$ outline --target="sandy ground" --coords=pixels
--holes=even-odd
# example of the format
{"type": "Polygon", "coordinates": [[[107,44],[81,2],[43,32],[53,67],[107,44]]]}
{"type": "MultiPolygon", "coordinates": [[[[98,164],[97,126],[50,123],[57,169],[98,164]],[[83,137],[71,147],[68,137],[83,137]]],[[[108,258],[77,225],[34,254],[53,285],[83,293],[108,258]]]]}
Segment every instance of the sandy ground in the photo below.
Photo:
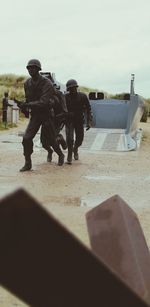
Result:
{"type": "MultiPolygon", "coordinates": [[[[143,131],[143,137],[139,151],[125,152],[90,152],[86,150],[80,149],[80,161],[73,161],[72,166],[65,164],[61,167],[57,165],[57,157],[54,153],[53,162],[48,164],[46,161],[46,152],[40,148],[36,148],[33,157],[33,170],[25,173],[20,173],[19,168],[23,165],[24,161],[22,153],[21,139],[18,135],[18,131],[23,131],[25,123],[20,123],[18,128],[14,128],[8,131],[0,132],[0,196],[1,198],[18,188],[22,187],[34,197],[62,223],[84,243],[90,247],[89,242],[86,225],[85,214],[92,207],[99,204],[113,195],[117,194],[127,202],[130,207],[137,213],[139,219],[149,248],[150,248],[150,167],[149,162],[150,158],[150,120],[146,123],[140,123],[139,126],[143,131]]],[[[19,306],[27,306],[5,290],[0,287],[0,307],[19,306]]]]}

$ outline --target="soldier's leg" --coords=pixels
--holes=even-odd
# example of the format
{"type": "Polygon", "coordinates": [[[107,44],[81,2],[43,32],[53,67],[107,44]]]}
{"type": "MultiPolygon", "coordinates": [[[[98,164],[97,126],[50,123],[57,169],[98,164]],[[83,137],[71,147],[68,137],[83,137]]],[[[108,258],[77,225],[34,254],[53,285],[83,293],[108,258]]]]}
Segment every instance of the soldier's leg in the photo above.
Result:
{"type": "Polygon", "coordinates": [[[42,123],[41,134],[41,141],[43,148],[47,150],[48,152],[48,157],[51,156],[52,156],[52,151],[51,146],[54,150],[58,155],[58,164],[59,166],[63,165],[64,161],[64,155],[59,146],[59,144],[56,139],[56,134],[54,126],[52,122],[48,119],[48,120],[42,123]]]}
{"type": "Polygon", "coordinates": [[[3,110],[3,116],[2,120],[5,126],[6,129],[7,125],[7,110],[3,110]]]}
{"type": "Polygon", "coordinates": [[[74,126],[73,122],[69,122],[71,123],[67,123],[66,126],[66,138],[68,149],[67,163],[70,164],[72,163],[72,154],[73,150],[74,138],[74,126]]]}
{"type": "Polygon", "coordinates": [[[60,148],[59,144],[56,140],[55,142],[52,146],[55,152],[57,153],[58,157],[58,165],[60,166],[64,164],[64,159],[65,157],[61,149],[60,148]]]}
{"type": "Polygon", "coordinates": [[[56,139],[59,144],[60,144],[63,149],[63,150],[67,149],[67,145],[66,141],[61,133],[60,133],[64,126],[64,123],[58,122],[59,123],[55,122],[56,139]]]}
{"type": "Polygon", "coordinates": [[[40,139],[42,146],[46,151],[47,149],[48,154],[47,155],[47,162],[51,162],[52,161],[52,157],[53,151],[51,147],[51,129],[50,125],[48,121],[47,121],[43,123],[42,122],[41,132],[40,139]]]}
{"type": "Polygon", "coordinates": [[[74,154],[74,159],[77,160],[79,159],[78,148],[80,145],[81,147],[84,137],[84,127],[83,122],[78,122],[80,123],[76,123],[75,126],[75,142],[73,150],[74,154]]]}
{"type": "Polygon", "coordinates": [[[23,167],[19,170],[22,172],[30,170],[32,167],[31,155],[33,152],[33,139],[36,134],[38,131],[40,127],[41,123],[38,118],[34,117],[31,117],[28,125],[24,135],[23,138],[22,145],[23,143],[23,151],[25,158],[25,163],[23,167]]]}
{"type": "Polygon", "coordinates": [[[53,151],[51,147],[48,149],[47,160],[47,162],[51,162],[52,161],[52,157],[53,151]]]}
{"type": "Polygon", "coordinates": [[[64,150],[67,149],[67,144],[62,134],[60,132],[57,136],[57,138],[56,138],[58,143],[61,145],[64,150]]]}
{"type": "Polygon", "coordinates": [[[63,127],[62,125],[56,124],[55,125],[55,133],[56,137],[53,147],[55,151],[58,155],[59,157],[58,161],[58,165],[62,165],[64,162],[64,157],[65,157],[60,148],[60,144],[61,146],[64,150],[67,148],[67,144],[63,136],[60,132],[63,127]]]}

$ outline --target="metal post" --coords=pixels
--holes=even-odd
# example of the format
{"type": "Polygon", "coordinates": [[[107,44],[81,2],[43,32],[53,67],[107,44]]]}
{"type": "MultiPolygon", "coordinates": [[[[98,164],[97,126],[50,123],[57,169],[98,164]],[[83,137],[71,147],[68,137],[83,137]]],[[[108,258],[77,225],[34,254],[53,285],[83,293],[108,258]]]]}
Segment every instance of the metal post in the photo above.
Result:
{"type": "Polygon", "coordinates": [[[133,95],[135,94],[134,90],[134,86],[135,74],[131,74],[131,81],[130,90],[130,94],[133,95]]]}

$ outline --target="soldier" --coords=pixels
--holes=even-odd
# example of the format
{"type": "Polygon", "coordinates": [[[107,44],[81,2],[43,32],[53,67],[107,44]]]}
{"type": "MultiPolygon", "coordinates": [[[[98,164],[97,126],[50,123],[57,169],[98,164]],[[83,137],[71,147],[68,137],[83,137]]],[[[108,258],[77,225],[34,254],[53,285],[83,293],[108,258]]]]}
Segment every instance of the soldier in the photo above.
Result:
{"type": "MultiPolygon", "coordinates": [[[[67,144],[62,134],[60,133],[63,128],[66,121],[67,114],[68,114],[66,106],[65,98],[64,94],[60,91],[60,87],[55,83],[53,83],[54,89],[55,89],[55,93],[53,97],[54,99],[53,104],[52,102],[51,117],[53,119],[53,123],[54,123],[56,139],[60,147],[60,144],[63,150],[67,149],[67,144]]],[[[53,161],[52,160],[52,156],[53,152],[52,147],[50,152],[49,150],[49,154],[47,160],[49,162],[53,161]]]]}
{"type": "Polygon", "coordinates": [[[24,86],[26,102],[20,102],[19,106],[23,112],[30,111],[30,120],[24,135],[22,144],[23,144],[25,160],[25,165],[19,170],[22,172],[30,170],[32,168],[31,155],[33,152],[33,139],[41,126],[41,141],[42,145],[48,152],[47,160],[49,161],[49,157],[52,153],[51,145],[54,150],[58,155],[58,165],[62,165],[64,162],[64,155],[59,147],[59,145],[56,139],[55,129],[51,117],[51,106],[53,103],[53,96],[55,92],[51,81],[38,73],[41,69],[41,64],[39,60],[35,59],[30,59],[26,67],[31,77],[26,80],[24,86]]]}
{"type": "Polygon", "coordinates": [[[66,149],[67,147],[66,141],[65,141],[63,136],[60,132],[63,128],[66,121],[66,116],[67,118],[68,113],[66,105],[65,95],[61,92],[60,87],[60,86],[54,83],[54,85],[56,92],[54,104],[53,108],[54,110],[54,120],[56,132],[58,142],[60,143],[63,149],[66,149]]]}
{"type": "Polygon", "coordinates": [[[87,122],[86,125],[86,130],[88,130],[91,126],[92,120],[91,109],[89,101],[86,95],[86,94],[77,91],[78,85],[76,80],[72,79],[67,81],[66,86],[67,92],[65,95],[66,100],[66,104],[69,116],[68,118],[68,122],[66,125],[66,137],[68,148],[68,152],[67,163],[70,164],[72,163],[72,153],[74,153],[74,159],[77,160],[79,159],[78,148],[82,144],[84,137],[84,123],[85,117],[87,122]],[[74,132],[75,134],[75,143],[74,140],[74,132]],[[84,117],[85,113],[87,115],[84,117]]]}
{"type": "Polygon", "coordinates": [[[12,105],[8,103],[8,92],[5,92],[4,95],[4,97],[2,101],[2,109],[3,113],[2,116],[2,120],[5,125],[6,128],[7,122],[7,112],[8,106],[11,106],[12,108],[12,105]]]}

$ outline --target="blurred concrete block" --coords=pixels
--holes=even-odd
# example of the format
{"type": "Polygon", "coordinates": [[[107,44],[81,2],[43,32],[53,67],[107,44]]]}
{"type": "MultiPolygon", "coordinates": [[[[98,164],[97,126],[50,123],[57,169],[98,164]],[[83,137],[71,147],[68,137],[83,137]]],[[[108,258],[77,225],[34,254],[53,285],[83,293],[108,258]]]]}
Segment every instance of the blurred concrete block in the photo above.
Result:
{"type": "Polygon", "coordinates": [[[119,307],[147,307],[149,306],[131,290],[102,262],[89,250],[69,232],[34,199],[23,190],[19,190],[0,201],[0,283],[5,287],[31,306],[38,307],[97,307],[101,306],[106,307],[112,306],[119,307]]]}
{"type": "Polygon", "coordinates": [[[139,295],[148,302],[150,302],[150,253],[141,227],[138,219],[135,213],[119,196],[115,195],[102,203],[98,206],[91,210],[86,215],[88,229],[92,250],[98,257],[102,261],[111,269],[139,295]]]}

